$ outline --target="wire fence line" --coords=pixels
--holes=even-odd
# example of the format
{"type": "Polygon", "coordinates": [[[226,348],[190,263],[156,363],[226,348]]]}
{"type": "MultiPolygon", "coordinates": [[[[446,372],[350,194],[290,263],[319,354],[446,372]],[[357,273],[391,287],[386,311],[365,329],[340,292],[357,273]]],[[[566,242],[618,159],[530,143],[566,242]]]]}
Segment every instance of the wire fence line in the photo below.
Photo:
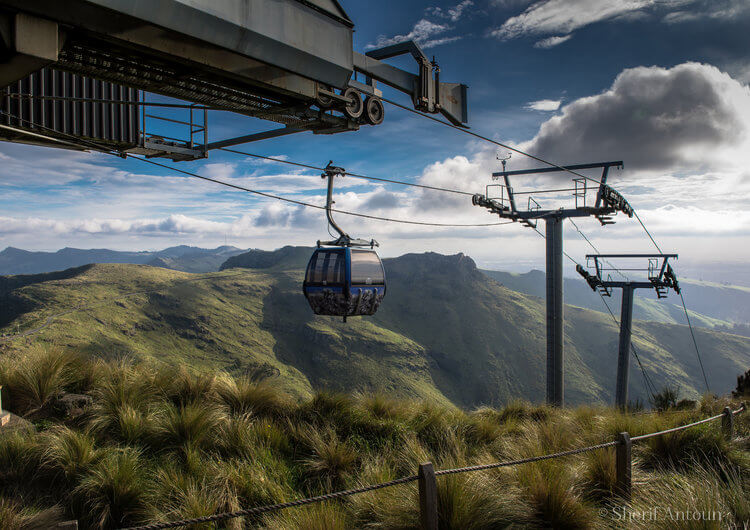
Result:
{"type": "MultiPolygon", "coordinates": [[[[377,484],[325,494],[313,497],[219,514],[175,521],[123,528],[119,530],[159,530],[212,522],[216,522],[241,517],[258,515],[293,507],[298,507],[310,504],[332,500],[421,480],[420,475],[412,475],[377,484]]],[[[623,445],[622,438],[617,440],[555,453],[515,460],[434,471],[433,477],[486,470],[519,465],[570,456],[623,445]]],[[[743,402],[739,409],[731,410],[728,406],[724,412],[695,422],[656,432],[641,435],[628,438],[628,443],[639,441],[684,430],[722,418],[726,421],[747,410],[747,404],[743,402]]]]}

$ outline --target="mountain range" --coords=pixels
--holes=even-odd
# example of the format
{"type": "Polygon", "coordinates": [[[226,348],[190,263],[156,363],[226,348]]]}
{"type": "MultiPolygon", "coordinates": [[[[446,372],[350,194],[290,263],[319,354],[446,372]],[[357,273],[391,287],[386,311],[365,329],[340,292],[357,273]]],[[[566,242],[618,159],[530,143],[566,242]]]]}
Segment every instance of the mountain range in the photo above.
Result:
{"type": "MultiPolygon", "coordinates": [[[[337,319],[313,315],[301,292],[301,279],[310,248],[286,247],[277,251],[251,251],[228,258],[219,272],[195,274],[136,264],[107,264],[89,265],[58,273],[0,278],[0,328],[2,349],[13,350],[37,345],[70,349],[104,357],[126,356],[187,364],[199,370],[225,370],[238,374],[276,378],[279,387],[302,397],[321,387],[346,391],[381,391],[395,395],[423,397],[467,407],[504,403],[514,398],[543,401],[545,381],[544,300],[510,288],[489,277],[466,255],[412,254],[384,260],[388,281],[388,295],[375,317],[350,319],[346,324],[337,319]]],[[[569,304],[566,311],[566,403],[610,403],[613,395],[618,330],[610,315],[569,304]]],[[[683,395],[695,397],[705,390],[690,334],[685,326],[651,321],[635,321],[633,339],[645,370],[658,389],[668,385],[678,386],[683,395]]],[[[727,393],[750,364],[750,338],[699,327],[696,333],[712,392],[727,393]]],[[[630,398],[646,400],[647,394],[638,364],[631,362],[630,398]]]]}
{"type": "Polygon", "coordinates": [[[158,251],[142,251],[134,252],[103,249],[86,249],[64,248],[55,252],[30,251],[9,247],[0,252],[0,275],[33,274],[58,271],[93,263],[122,263],[145,264],[196,273],[216,271],[226,259],[245,251],[232,246],[223,246],[213,249],[207,249],[191,246],[181,245],[158,251]]]}

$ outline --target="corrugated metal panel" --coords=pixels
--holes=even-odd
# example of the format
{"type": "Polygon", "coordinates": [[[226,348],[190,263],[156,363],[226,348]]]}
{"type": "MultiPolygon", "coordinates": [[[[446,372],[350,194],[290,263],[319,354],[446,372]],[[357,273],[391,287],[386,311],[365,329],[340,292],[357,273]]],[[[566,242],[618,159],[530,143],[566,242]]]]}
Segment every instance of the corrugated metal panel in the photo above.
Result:
{"type": "Polygon", "coordinates": [[[122,105],[114,102],[139,102],[139,90],[50,68],[45,68],[4,89],[0,95],[0,110],[8,114],[0,114],[0,122],[10,126],[55,136],[50,130],[66,135],[71,135],[122,148],[136,146],[139,140],[139,124],[140,108],[136,105],[122,105]],[[74,99],[108,100],[113,102],[79,101],[74,99]],[[72,98],[75,100],[61,100],[44,98],[72,98]],[[31,97],[16,97],[12,94],[23,94],[31,97]]]}

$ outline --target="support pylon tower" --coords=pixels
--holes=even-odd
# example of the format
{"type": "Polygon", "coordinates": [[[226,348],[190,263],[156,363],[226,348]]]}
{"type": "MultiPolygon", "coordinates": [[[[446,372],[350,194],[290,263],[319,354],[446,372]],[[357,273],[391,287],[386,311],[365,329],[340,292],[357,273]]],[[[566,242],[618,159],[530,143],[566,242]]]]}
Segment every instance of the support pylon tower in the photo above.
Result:
{"type": "Polygon", "coordinates": [[[623,168],[623,161],[615,161],[556,167],[507,171],[503,162],[503,171],[491,174],[494,180],[503,179],[505,184],[488,185],[485,195],[477,194],[472,197],[472,204],[485,208],[502,218],[517,221],[535,230],[540,219],[545,221],[546,253],[546,315],[547,365],[546,402],[556,406],[564,405],[564,325],[563,274],[563,232],[562,227],[565,217],[594,217],[603,225],[614,224],[612,217],[619,211],[632,218],[633,210],[627,201],[615,190],[606,184],[610,167],[623,168]],[[574,187],[563,191],[571,191],[576,206],[572,208],[543,209],[531,195],[546,193],[558,193],[562,190],[546,190],[514,192],[510,179],[511,176],[530,175],[566,171],[577,171],[600,168],[602,172],[593,206],[585,205],[589,179],[581,177],[573,179],[574,187]],[[517,207],[516,198],[522,195],[528,195],[527,209],[523,210],[517,207]],[[490,190],[500,189],[493,195],[490,190]]]}

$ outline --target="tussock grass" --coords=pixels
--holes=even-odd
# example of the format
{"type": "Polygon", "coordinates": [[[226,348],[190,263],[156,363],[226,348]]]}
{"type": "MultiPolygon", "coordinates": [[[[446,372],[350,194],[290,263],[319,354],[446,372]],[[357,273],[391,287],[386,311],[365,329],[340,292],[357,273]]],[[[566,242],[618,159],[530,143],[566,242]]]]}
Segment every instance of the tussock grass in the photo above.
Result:
{"type": "Polygon", "coordinates": [[[300,529],[313,530],[348,530],[352,528],[345,511],[335,503],[319,503],[314,505],[299,508],[287,509],[275,515],[268,516],[264,519],[263,528],[270,530],[296,530],[300,529]]]}
{"type": "Polygon", "coordinates": [[[108,528],[126,526],[141,520],[145,514],[148,492],[148,488],[139,452],[131,448],[110,449],[102,459],[86,474],[80,480],[72,493],[74,504],[79,512],[79,518],[92,527],[108,528]]]}
{"type": "Polygon", "coordinates": [[[6,389],[11,397],[10,408],[15,412],[26,415],[42,412],[60,392],[71,386],[77,381],[76,373],[83,363],[77,355],[61,350],[36,347],[28,351],[22,362],[15,362],[11,359],[4,359],[0,371],[0,382],[6,389]]]}
{"type": "Polygon", "coordinates": [[[718,425],[701,425],[694,428],[676,432],[648,439],[640,455],[644,467],[652,469],[666,469],[687,470],[694,467],[696,463],[720,471],[726,469],[739,469],[745,471],[750,471],[750,455],[735,448],[725,439],[718,425]]]}
{"type": "MultiPolygon", "coordinates": [[[[559,410],[518,401],[499,409],[484,407],[468,412],[431,402],[395,399],[383,394],[350,396],[322,391],[299,403],[266,384],[224,374],[213,376],[123,359],[107,362],[60,356],[53,351],[34,350],[16,359],[0,376],[20,389],[24,410],[44,421],[44,431],[0,435],[0,528],[21,528],[56,515],[79,519],[81,528],[107,528],[205,515],[282,502],[341,489],[369,485],[416,474],[419,463],[431,461],[437,470],[536,456],[612,440],[624,430],[634,436],[685,424],[738,403],[710,395],[687,409],[646,415],[593,406],[559,410]],[[55,417],[48,405],[60,391],[84,392],[94,400],[84,416],[76,421],[55,417]]],[[[441,529],[528,527],[557,528],[693,528],[718,528],[715,522],[630,522],[626,525],[612,516],[624,504],[615,494],[614,450],[607,449],[551,461],[438,477],[438,506],[441,529]]],[[[634,498],[629,508],[644,510],[658,502],[676,508],[722,509],[724,526],[741,526],[750,516],[750,413],[736,416],[736,439],[728,443],[722,436],[719,422],[638,443],[634,446],[634,498]]],[[[359,528],[402,529],[419,527],[418,490],[416,482],[348,497],[342,500],[220,523],[220,528],[359,528]]]]}
{"type": "Polygon", "coordinates": [[[243,377],[235,379],[225,375],[217,380],[216,391],[228,408],[231,414],[249,414],[266,417],[283,417],[291,407],[291,402],[287,397],[280,393],[267,381],[256,382],[248,377],[243,377]]]}
{"type": "Polygon", "coordinates": [[[335,430],[331,426],[324,429],[309,428],[303,436],[308,449],[309,455],[301,460],[304,471],[308,478],[319,483],[324,488],[340,488],[347,474],[353,471],[357,463],[359,456],[352,446],[339,438],[335,430]]]}
{"type": "Polygon", "coordinates": [[[547,461],[545,462],[518,466],[517,471],[518,480],[532,507],[532,515],[539,526],[563,529],[576,529],[591,528],[595,526],[596,518],[596,512],[582,498],[577,490],[569,467],[560,462],[547,461]]]}
{"type": "Polygon", "coordinates": [[[72,485],[82,475],[89,471],[99,459],[100,451],[96,446],[94,437],[85,431],[77,431],[64,426],[55,426],[42,434],[41,471],[47,472],[47,477],[51,480],[61,480],[67,485],[72,485]]]}
{"type": "Polygon", "coordinates": [[[189,403],[183,406],[178,406],[168,403],[155,413],[154,438],[156,446],[171,449],[192,447],[198,449],[204,449],[214,442],[214,435],[226,421],[226,417],[221,410],[204,404],[194,403],[189,403]]]}
{"type": "MultiPolygon", "coordinates": [[[[156,478],[156,487],[149,507],[153,517],[160,521],[168,521],[180,519],[188,519],[206,516],[221,512],[235,511],[239,509],[239,501],[235,493],[227,482],[222,480],[220,476],[206,477],[199,478],[172,468],[158,470],[156,478]]],[[[242,528],[242,519],[235,519],[223,524],[225,528],[237,529],[242,528]]],[[[205,523],[191,527],[199,529],[210,529],[215,528],[214,523],[205,523]]]]}

